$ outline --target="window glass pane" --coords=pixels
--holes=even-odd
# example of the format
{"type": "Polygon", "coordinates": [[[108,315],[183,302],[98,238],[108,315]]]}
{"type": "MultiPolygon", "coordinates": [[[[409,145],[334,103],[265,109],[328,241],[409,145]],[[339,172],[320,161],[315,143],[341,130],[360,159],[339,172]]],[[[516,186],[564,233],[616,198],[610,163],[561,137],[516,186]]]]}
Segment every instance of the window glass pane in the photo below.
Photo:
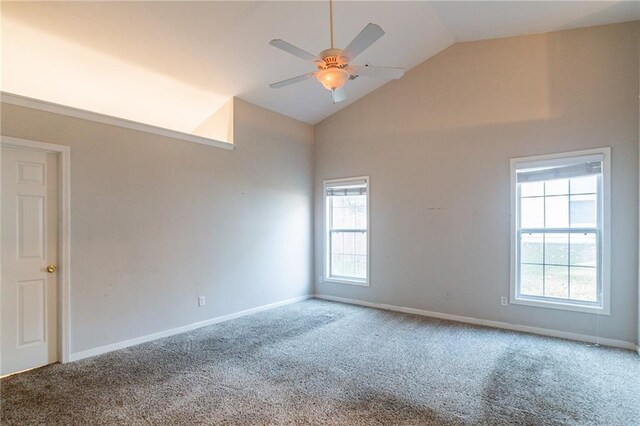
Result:
{"type": "MultiPolygon", "coordinates": [[[[348,228],[348,224],[349,220],[348,213],[349,215],[349,209],[347,205],[343,201],[343,207],[337,208],[334,212],[334,229],[348,228]]],[[[345,196],[340,198],[346,198],[345,196]]]]}
{"type": "Polygon", "coordinates": [[[366,232],[348,232],[332,231],[330,234],[330,243],[331,267],[330,272],[331,276],[346,277],[350,277],[362,279],[366,279],[367,236],[366,232]]]}
{"type": "Polygon", "coordinates": [[[544,227],[544,200],[541,196],[540,198],[525,198],[521,199],[521,210],[520,212],[521,228],[540,228],[544,227]]]}
{"type": "Polygon", "coordinates": [[[544,182],[540,181],[541,182],[534,182],[524,183],[520,184],[520,191],[521,197],[540,196],[544,196],[544,182]]]}
{"type": "Polygon", "coordinates": [[[340,274],[344,271],[344,256],[341,254],[331,254],[331,265],[330,274],[331,276],[342,275],[344,276],[344,274],[340,274]]]}
{"type": "Polygon", "coordinates": [[[331,239],[330,243],[331,243],[330,249],[332,254],[341,254],[345,252],[344,235],[343,233],[335,232],[334,231],[331,235],[331,239]]]}
{"type": "Polygon", "coordinates": [[[366,232],[361,232],[363,233],[358,233],[354,235],[355,242],[354,247],[354,253],[363,257],[366,261],[367,249],[367,236],[366,232]]]}
{"type": "Polygon", "coordinates": [[[577,300],[597,302],[597,272],[596,268],[580,267],[570,267],[570,291],[572,300],[577,300]]]}
{"type": "Polygon", "coordinates": [[[545,244],[544,263],[547,264],[564,265],[568,265],[569,256],[569,235],[564,233],[548,233],[544,235],[545,244]]]}
{"type": "Polygon", "coordinates": [[[362,256],[343,254],[334,254],[332,257],[332,263],[331,276],[336,277],[341,277],[362,279],[362,280],[366,279],[366,258],[362,256]]]}
{"type": "Polygon", "coordinates": [[[522,263],[532,263],[543,264],[543,249],[544,239],[543,234],[539,233],[525,233],[521,235],[521,248],[520,259],[522,263]]]}
{"type": "Polygon", "coordinates": [[[571,227],[583,228],[596,227],[597,213],[596,194],[589,195],[579,195],[571,196],[570,200],[571,220],[571,227]]]}
{"type": "Polygon", "coordinates": [[[597,239],[595,233],[589,233],[585,234],[570,234],[570,264],[573,266],[586,266],[597,267],[597,239]]]}
{"type": "Polygon", "coordinates": [[[569,268],[565,266],[545,266],[545,283],[544,296],[558,298],[568,298],[568,282],[569,268]]]}
{"type": "Polygon", "coordinates": [[[570,193],[573,194],[597,193],[597,175],[591,175],[589,176],[585,176],[583,177],[570,179],[570,193]]]}
{"type": "Polygon", "coordinates": [[[567,228],[569,225],[569,211],[568,206],[569,196],[555,196],[551,197],[545,197],[545,228],[567,228]]]}
{"type": "Polygon", "coordinates": [[[337,238],[342,238],[343,243],[343,250],[339,253],[344,254],[355,254],[355,241],[354,234],[350,232],[348,233],[340,233],[336,232],[335,234],[337,238]]]}
{"type": "Polygon", "coordinates": [[[354,276],[362,279],[366,279],[367,273],[366,269],[367,265],[365,256],[357,256],[356,259],[355,271],[355,275],[354,276]]]}
{"type": "Polygon", "coordinates": [[[366,228],[366,195],[356,195],[354,196],[334,196],[332,207],[333,229],[362,229],[366,228]]]}
{"type": "Polygon", "coordinates": [[[366,229],[367,227],[367,221],[366,206],[364,202],[358,205],[356,211],[355,229],[366,229]]]}
{"type": "Polygon", "coordinates": [[[355,229],[358,215],[358,210],[364,206],[364,202],[365,196],[363,195],[359,195],[357,196],[353,196],[345,197],[348,199],[349,213],[349,226],[355,229]]]}
{"type": "Polygon", "coordinates": [[[343,209],[343,197],[330,197],[330,219],[331,227],[334,228],[340,224],[344,222],[343,209]]]}
{"type": "Polygon", "coordinates": [[[355,261],[354,256],[350,255],[340,254],[335,255],[337,261],[334,268],[332,272],[332,276],[340,276],[349,277],[353,276],[354,271],[355,267],[355,261]]]}
{"type": "Polygon", "coordinates": [[[553,180],[545,181],[545,195],[564,195],[569,193],[569,179],[559,179],[553,180]]]}
{"type": "Polygon", "coordinates": [[[356,256],[354,255],[342,255],[344,261],[343,265],[344,269],[343,273],[337,274],[340,275],[351,277],[355,277],[356,262],[356,256]]]}
{"type": "Polygon", "coordinates": [[[521,277],[520,278],[520,293],[524,295],[539,296],[543,296],[543,266],[539,265],[530,265],[522,264],[520,270],[521,277]]]}
{"type": "Polygon", "coordinates": [[[334,229],[338,229],[350,227],[349,226],[350,219],[349,214],[351,213],[347,202],[347,197],[335,197],[337,198],[341,198],[341,207],[334,208],[334,229]]]}

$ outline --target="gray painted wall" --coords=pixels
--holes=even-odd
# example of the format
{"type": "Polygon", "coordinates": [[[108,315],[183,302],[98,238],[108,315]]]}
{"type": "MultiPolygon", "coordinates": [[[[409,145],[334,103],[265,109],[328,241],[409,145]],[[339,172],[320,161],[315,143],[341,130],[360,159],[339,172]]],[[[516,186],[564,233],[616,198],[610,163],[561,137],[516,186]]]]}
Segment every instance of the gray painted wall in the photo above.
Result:
{"type": "Polygon", "coordinates": [[[116,127],[2,104],[2,135],[71,146],[71,329],[72,351],[76,352],[307,294],[311,291],[312,158],[313,130],[311,126],[241,101],[235,100],[235,150],[229,151],[180,141],[116,127]],[[206,295],[206,307],[197,307],[197,295],[206,295]]]}
{"type": "Polygon", "coordinates": [[[372,273],[370,289],[332,284],[316,285],[317,293],[633,341],[636,335],[638,288],[638,85],[640,24],[634,23],[455,45],[409,72],[404,79],[389,84],[316,126],[315,164],[312,127],[236,99],[233,152],[3,104],[1,126],[4,135],[71,146],[72,159],[72,351],[79,351],[310,293],[311,272],[312,179],[315,168],[316,226],[315,269],[322,272],[321,189],[323,179],[370,174],[372,180],[372,273]],[[499,298],[509,291],[509,158],[602,146],[613,146],[613,245],[612,316],[606,317],[521,306],[499,307],[499,298]],[[207,296],[207,306],[197,308],[197,295],[207,296]]]}
{"type": "Polygon", "coordinates": [[[325,179],[369,175],[371,179],[371,284],[369,288],[328,283],[314,285],[316,293],[597,336],[633,342],[637,339],[638,289],[638,75],[640,22],[535,35],[456,44],[410,71],[403,79],[390,83],[315,126],[315,217],[315,276],[322,274],[322,183],[325,179]],[[517,305],[499,306],[500,297],[509,295],[510,269],[510,193],[509,158],[577,150],[604,146],[612,146],[612,315],[604,316],[517,305]]]}

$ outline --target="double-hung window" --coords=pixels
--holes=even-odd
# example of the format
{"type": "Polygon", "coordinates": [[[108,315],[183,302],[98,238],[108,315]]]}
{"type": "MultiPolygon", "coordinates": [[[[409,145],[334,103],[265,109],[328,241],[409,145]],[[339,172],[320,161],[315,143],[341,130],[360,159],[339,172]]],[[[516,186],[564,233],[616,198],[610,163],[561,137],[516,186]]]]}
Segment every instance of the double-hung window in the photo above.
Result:
{"type": "Polygon", "coordinates": [[[368,201],[369,195],[369,177],[354,178],[325,181],[324,186],[325,208],[325,280],[329,281],[368,286],[369,260],[369,213],[368,201]]]}
{"type": "Polygon", "coordinates": [[[513,202],[512,209],[512,280],[511,299],[512,303],[608,314],[609,310],[609,181],[610,149],[605,148],[572,153],[515,159],[511,161],[513,202]]]}

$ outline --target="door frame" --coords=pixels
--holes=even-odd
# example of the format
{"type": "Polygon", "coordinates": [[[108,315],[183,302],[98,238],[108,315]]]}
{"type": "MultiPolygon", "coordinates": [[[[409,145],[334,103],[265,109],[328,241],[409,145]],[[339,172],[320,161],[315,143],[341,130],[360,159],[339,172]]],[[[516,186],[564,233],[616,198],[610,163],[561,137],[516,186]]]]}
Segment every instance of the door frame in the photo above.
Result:
{"type": "Polygon", "coordinates": [[[58,167],[58,274],[58,287],[57,294],[58,316],[57,320],[58,336],[57,349],[58,361],[65,363],[70,361],[71,348],[70,325],[70,236],[70,148],[66,146],[0,135],[0,147],[14,148],[46,152],[56,154],[58,167]]]}

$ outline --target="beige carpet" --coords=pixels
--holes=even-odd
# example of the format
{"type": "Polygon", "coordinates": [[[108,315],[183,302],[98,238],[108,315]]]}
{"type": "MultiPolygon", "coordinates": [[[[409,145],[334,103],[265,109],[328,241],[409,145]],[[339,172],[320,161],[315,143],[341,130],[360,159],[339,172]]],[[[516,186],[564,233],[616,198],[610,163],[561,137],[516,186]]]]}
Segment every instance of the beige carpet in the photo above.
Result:
{"type": "Polygon", "coordinates": [[[1,425],[64,424],[85,425],[290,424],[381,425],[385,424],[444,425],[509,424],[640,425],[640,358],[632,352],[397,313],[320,301],[310,300],[67,365],[53,365],[1,380],[1,425]]]}

